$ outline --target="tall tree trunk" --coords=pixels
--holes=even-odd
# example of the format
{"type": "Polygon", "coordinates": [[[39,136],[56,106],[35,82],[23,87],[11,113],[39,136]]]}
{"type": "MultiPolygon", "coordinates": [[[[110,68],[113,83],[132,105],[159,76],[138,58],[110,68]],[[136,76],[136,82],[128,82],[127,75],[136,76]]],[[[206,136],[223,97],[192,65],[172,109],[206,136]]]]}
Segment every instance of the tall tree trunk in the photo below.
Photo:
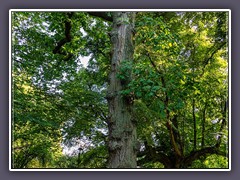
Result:
{"type": "Polygon", "coordinates": [[[113,12],[113,28],[110,34],[112,43],[112,49],[111,70],[109,78],[109,86],[107,94],[107,97],[109,109],[109,119],[108,123],[109,133],[109,138],[108,147],[109,151],[108,168],[136,168],[137,165],[136,160],[136,131],[135,122],[132,116],[132,110],[133,102],[130,96],[124,96],[119,93],[123,90],[131,80],[131,72],[126,72],[124,80],[118,78],[119,71],[122,61],[133,61],[133,54],[134,50],[132,36],[133,38],[133,32],[135,13],[133,12],[113,12]]]}

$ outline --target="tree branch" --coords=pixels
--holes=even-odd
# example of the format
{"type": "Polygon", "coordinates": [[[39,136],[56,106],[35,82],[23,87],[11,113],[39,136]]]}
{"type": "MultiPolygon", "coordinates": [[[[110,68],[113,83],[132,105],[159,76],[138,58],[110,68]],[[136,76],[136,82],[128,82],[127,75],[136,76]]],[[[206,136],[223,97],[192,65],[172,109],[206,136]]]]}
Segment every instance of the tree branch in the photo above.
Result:
{"type": "Polygon", "coordinates": [[[156,148],[149,146],[145,143],[146,149],[145,151],[141,152],[138,153],[138,157],[140,157],[145,156],[145,157],[137,161],[137,162],[138,165],[142,165],[146,163],[147,162],[151,161],[152,162],[159,162],[161,163],[167,168],[171,167],[172,163],[170,158],[168,156],[161,152],[157,151],[157,148],[156,148]]]}
{"type": "MultiPolygon", "coordinates": [[[[182,152],[181,149],[180,151],[181,147],[179,149],[178,144],[176,141],[176,137],[174,135],[174,131],[171,123],[169,118],[170,116],[170,112],[168,108],[167,109],[169,101],[169,100],[167,92],[165,92],[165,94],[166,98],[165,98],[164,102],[166,113],[166,117],[167,121],[166,126],[168,129],[170,135],[170,139],[175,152],[177,156],[182,156],[182,152]]],[[[157,68],[157,66],[152,59],[148,51],[146,54],[149,59],[151,64],[155,70],[161,77],[161,81],[164,88],[166,88],[166,84],[162,74],[164,74],[160,71],[161,70],[157,68]]]]}
{"type": "Polygon", "coordinates": [[[177,143],[174,135],[174,131],[171,123],[173,123],[169,121],[171,120],[168,120],[166,124],[167,128],[168,128],[171,142],[173,148],[176,155],[180,157],[182,156],[182,153],[179,147],[178,148],[178,143],[177,143]]]}
{"type": "Polygon", "coordinates": [[[64,23],[65,25],[65,37],[58,42],[56,47],[54,48],[53,53],[54,54],[58,54],[63,55],[65,56],[64,61],[67,61],[74,55],[72,54],[62,50],[62,45],[63,47],[66,43],[71,42],[72,39],[71,34],[71,30],[72,26],[70,18],[71,19],[73,15],[73,12],[69,12],[71,13],[67,13],[67,18],[64,23]]]}
{"type": "Polygon", "coordinates": [[[204,60],[203,70],[201,71],[203,71],[201,75],[201,77],[204,73],[205,68],[209,62],[218,51],[222,48],[223,48],[223,47],[226,43],[226,41],[222,41],[224,42],[220,43],[218,47],[217,46],[215,50],[214,47],[215,49],[214,45],[215,46],[214,44],[211,49],[208,51],[206,56],[204,60]],[[212,52],[209,56],[208,54],[211,50],[212,52]]]}
{"type": "Polygon", "coordinates": [[[220,155],[226,157],[228,157],[228,154],[225,152],[220,151],[218,148],[214,147],[205,147],[207,148],[203,148],[203,149],[191,152],[185,159],[184,157],[184,164],[187,166],[191,165],[192,162],[200,158],[201,156],[209,154],[213,154],[220,155]]]}
{"type": "Polygon", "coordinates": [[[149,59],[150,61],[150,62],[157,73],[161,75],[162,74],[160,70],[159,70],[154,62],[151,57],[148,51],[146,55],[149,59]]]}

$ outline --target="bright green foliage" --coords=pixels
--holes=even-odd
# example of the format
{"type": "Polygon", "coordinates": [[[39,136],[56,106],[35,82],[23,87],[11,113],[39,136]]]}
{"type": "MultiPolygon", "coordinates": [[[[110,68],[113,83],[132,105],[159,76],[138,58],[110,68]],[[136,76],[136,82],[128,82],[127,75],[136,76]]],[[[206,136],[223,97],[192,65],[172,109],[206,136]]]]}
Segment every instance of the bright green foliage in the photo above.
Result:
{"type": "Polygon", "coordinates": [[[228,159],[224,157],[215,155],[212,155],[206,158],[207,159],[202,159],[194,161],[192,165],[192,168],[198,168],[202,169],[207,168],[224,168],[228,167],[228,159]]]}
{"type": "MultiPolygon", "coordinates": [[[[131,96],[134,100],[134,109],[133,113],[136,120],[138,140],[141,145],[141,149],[138,155],[138,165],[142,168],[228,168],[228,162],[228,68],[228,29],[227,12],[139,12],[136,17],[134,42],[135,44],[134,61],[122,61],[117,76],[127,86],[120,92],[124,96],[131,96]],[[128,82],[123,81],[131,77],[132,81],[128,82]],[[176,160],[181,155],[181,163],[176,160]],[[179,156],[175,155],[180,152],[179,156]]],[[[111,47],[109,33],[111,29],[111,23],[90,15],[85,12],[74,12],[72,16],[63,12],[12,12],[12,53],[13,67],[12,71],[13,85],[12,154],[13,168],[105,168],[108,156],[107,144],[108,140],[108,104],[106,98],[106,90],[109,82],[108,77],[110,70],[111,47]],[[70,22],[71,26],[70,30],[71,40],[63,45],[57,53],[52,52],[66,35],[66,22],[70,22]],[[84,68],[81,64],[82,56],[89,56],[88,66],[84,68]],[[67,155],[61,152],[68,147],[78,147],[67,155]]]]}
{"type": "Polygon", "coordinates": [[[54,159],[61,155],[61,150],[60,143],[62,138],[61,137],[60,127],[61,119],[58,119],[62,116],[58,110],[58,104],[59,100],[55,97],[46,94],[41,90],[35,87],[26,76],[22,71],[21,75],[13,73],[14,81],[14,91],[13,95],[14,99],[13,103],[14,103],[13,119],[12,148],[14,154],[12,164],[14,168],[22,168],[33,167],[29,164],[39,164],[35,167],[49,167],[54,159]]]}
{"type": "MultiPolygon", "coordinates": [[[[226,28],[225,13],[195,13],[169,14],[168,17],[172,16],[170,21],[165,20],[164,16],[156,17],[152,12],[151,17],[139,16],[141,19],[137,27],[136,41],[135,62],[133,69],[133,80],[129,85],[129,90],[124,90],[124,92],[134,92],[137,99],[139,99],[135,104],[136,115],[139,121],[138,137],[144,142],[145,140],[150,146],[154,146],[169,157],[173,156],[172,145],[170,142],[168,129],[165,124],[170,120],[178,146],[182,152],[182,156],[186,156],[194,150],[200,150],[206,147],[210,147],[217,143],[216,137],[221,134],[223,142],[220,148],[226,153],[227,141],[227,135],[226,116],[227,110],[225,106],[227,102],[227,75],[226,28]],[[218,119],[216,124],[211,123],[213,119],[218,119]],[[217,22],[222,21],[221,25],[217,22]]],[[[213,166],[206,166],[212,169],[213,166]]],[[[226,165],[220,167],[228,167],[226,165]]]]}

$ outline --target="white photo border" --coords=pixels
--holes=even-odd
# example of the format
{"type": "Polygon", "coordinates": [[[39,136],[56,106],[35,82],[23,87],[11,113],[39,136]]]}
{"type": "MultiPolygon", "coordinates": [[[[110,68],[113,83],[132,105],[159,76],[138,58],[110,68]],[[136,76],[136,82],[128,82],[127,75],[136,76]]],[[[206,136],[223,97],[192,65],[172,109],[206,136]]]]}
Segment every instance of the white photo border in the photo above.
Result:
{"type": "Polygon", "coordinates": [[[9,171],[66,171],[231,171],[231,9],[10,9],[9,12],[9,171]],[[11,32],[12,26],[12,12],[70,12],[68,11],[75,12],[114,12],[118,11],[129,12],[162,12],[160,11],[167,12],[228,12],[228,57],[228,100],[229,98],[228,105],[228,121],[229,119],[228,126],[228,143],[229,147],[228,168],[216,169],[159,169],[140,169],[142,168],[136,169],[96,169],[64,169],[42,168],[20,169],[12,168],[12,116],[13,118],[12,109],[12,103],[13,99],[12,94],[12,30],[11,32]]]}

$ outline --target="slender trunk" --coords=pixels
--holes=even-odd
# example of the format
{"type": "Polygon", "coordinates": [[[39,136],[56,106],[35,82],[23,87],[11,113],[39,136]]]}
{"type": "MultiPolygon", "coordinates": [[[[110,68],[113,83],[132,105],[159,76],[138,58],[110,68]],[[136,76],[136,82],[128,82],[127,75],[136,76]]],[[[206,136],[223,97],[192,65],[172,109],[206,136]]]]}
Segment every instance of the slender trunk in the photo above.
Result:
{"type": "Polygon", "coordinates": [[[193,117],[194,131],[194,145],[193,149],[196,150],[197,138],[196,122],[195,109],[195,101],[193,98],[192,107],[192,113],[193,117]]]}
{"type": "Polygon", "coordinates": [[[182,148],[183,156],[185,153],[185,116],[186,118],[185,113],[184,111],[184,118],[182,122],[182,148]]]}
{"type": "Polygon", "coordinates": [[[123,90],[131,80],[131,72],[126,72],[124,81],[118,78],[119,69],[122,61],[132,61],[134,49],[132,40],[134,20],[135,12],[113,12],[113,28],[111,33],[112,49],[111,70],[109,78],[109,86],[107,94],[107,97],[109,109],[109,118],[108,122],[109,134],[109,138],[108,147],[109,151],[108,168],[136,168],[137,165],[136,160],[136,129],[133,117],[132,116],[132,110],[133,102],[130,98],[132,97],[125,97],[120,94],[121,90],[123,90]]]}
{"type": "MultiPolygon", "coordinates": [[[[226,118],[227,108],[227,102],[224,102],[224,107],[222,113],[223,116],[221,124],[219,131],[221,133],[222,133],[222,132],[226,126],[227,124],[226,118]]],[[[217,140],[216,147],[219,148],[222,141],[222,136],[220,133],[220,135],[217,140]]]]}
{"type": "Polygon", "coordinates": [[[204,142],[205,136],[205,129],[206,115],[206,106],[205,104],[203,112],[202,125],[202,140],[201,145],[203,149],[205,145],[205,140],[204,142]]]}

